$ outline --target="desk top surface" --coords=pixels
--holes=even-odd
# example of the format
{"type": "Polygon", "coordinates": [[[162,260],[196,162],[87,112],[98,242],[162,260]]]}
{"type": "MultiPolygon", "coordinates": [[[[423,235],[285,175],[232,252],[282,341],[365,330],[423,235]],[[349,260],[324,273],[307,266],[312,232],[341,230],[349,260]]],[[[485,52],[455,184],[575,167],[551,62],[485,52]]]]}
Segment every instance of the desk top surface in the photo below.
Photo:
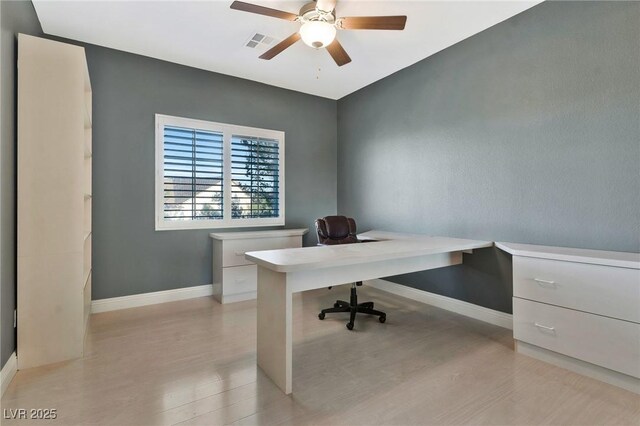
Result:
{"type": "Polygon", "coordinates": [[[398,233],[382,231],[370,231],[357,236],[362,240],[376,240],[376,242],[355,244],[310,247],[250,252],[245,253],[246,258],[259,265],[278,272],[288,272],[337,266],[351,265],[433,254],[455,252],[487,247],[491,247],[493,243],[489,241],[470,240],[444,237],[431,237],[423,235],[398,233]]]}
{"type": "Polygon", "coordinates": [[[515,243],[495,242],[496,247],[515,256],[519,256],[584,263],[629,268],[636,269],[640,269],[640,253],[607,251],[546,246],[515,243]]]}

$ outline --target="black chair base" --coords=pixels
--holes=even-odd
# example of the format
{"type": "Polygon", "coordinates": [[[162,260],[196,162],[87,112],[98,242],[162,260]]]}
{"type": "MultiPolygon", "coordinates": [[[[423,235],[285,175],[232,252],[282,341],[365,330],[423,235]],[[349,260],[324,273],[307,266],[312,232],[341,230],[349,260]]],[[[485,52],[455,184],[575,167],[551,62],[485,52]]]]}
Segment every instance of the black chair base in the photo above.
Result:
{"type": "Polygon", "coordinates": [[[374,302],[366,302],[358,304],[357,301],[356,285],[361,283],[354,283],[351,289],[350,302],[346,302],[341,300],[336,301],[333,308],[323,309],[318,316],[319,320],[324,320],[326,313],[350,313],[350,319],[346,326],[351,331],[354,327],[354,322],[357,313],[360,313],[379,316],[379,322],[383,324],[386,320],[386,315],[383,311],[374,310],[374,302]]]}

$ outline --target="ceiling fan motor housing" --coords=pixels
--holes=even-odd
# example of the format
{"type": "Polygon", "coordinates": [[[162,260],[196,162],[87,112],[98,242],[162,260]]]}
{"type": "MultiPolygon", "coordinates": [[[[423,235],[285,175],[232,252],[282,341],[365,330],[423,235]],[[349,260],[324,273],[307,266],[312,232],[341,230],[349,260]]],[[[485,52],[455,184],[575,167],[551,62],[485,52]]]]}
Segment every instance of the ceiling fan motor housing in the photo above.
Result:
{"type": "Polygon", "coordinates": [[[311,2],[304,5],[300,10],[299,15],[303,24],[304,22],[319,21],[326,22],[330,24],[335,24],[336,20],[334,12],[325,12],[321,10],[317,9],[315,2],[311,2]]]}

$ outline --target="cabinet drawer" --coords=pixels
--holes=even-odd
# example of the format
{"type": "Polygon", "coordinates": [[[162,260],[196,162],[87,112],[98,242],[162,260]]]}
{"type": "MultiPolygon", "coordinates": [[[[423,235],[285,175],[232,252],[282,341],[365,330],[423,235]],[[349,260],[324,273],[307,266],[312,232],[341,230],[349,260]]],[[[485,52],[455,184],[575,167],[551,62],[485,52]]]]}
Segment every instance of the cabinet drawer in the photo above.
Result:
{"type": "Polygon", "coordinates": [[[640,324],[609,318],[513,297],[514,338],[519,340],[629,375],[640,378],[640,324]]]}
{"type": "Polygon", "coordinates": [[[245,265],[249,265],[253,263],[245,258],[245,253],[251,251],[267,250],[289,248],[301,247],[301,236],[293,236],[291,237],[259,238],[253,239],[247,239],[227,240],[223,241],[223,267],[245,265]]]}
{"type": "Polygon", "coordinates": [[[255,292],[257,288],[257,265],[245,265],[247,266],[228,267],[223,269],[223,282],[222,291],[224,296],[248,292],[255,292]]]}
{"type": "Polygon", "coordinates": [[[640,270],[544,259],[513,256],[513,296],[593,313],[640,323],[640,270]]]}

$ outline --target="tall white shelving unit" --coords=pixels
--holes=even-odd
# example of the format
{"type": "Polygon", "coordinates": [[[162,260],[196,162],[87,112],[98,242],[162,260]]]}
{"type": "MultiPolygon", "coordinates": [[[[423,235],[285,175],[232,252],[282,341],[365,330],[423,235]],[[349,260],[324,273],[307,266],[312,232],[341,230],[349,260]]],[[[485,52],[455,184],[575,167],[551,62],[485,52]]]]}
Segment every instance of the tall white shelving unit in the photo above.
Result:
{"type": "Polygon", "coordinates": [[[85,52],[81,47],[21,34],[18,39],[18,186],[17,277],[18,281],[17,304],[17,344],[18,368],[23,369],[83,356],[85,334],[89,318],[91,298],[92,190],[92,96],[85,52]]]}

